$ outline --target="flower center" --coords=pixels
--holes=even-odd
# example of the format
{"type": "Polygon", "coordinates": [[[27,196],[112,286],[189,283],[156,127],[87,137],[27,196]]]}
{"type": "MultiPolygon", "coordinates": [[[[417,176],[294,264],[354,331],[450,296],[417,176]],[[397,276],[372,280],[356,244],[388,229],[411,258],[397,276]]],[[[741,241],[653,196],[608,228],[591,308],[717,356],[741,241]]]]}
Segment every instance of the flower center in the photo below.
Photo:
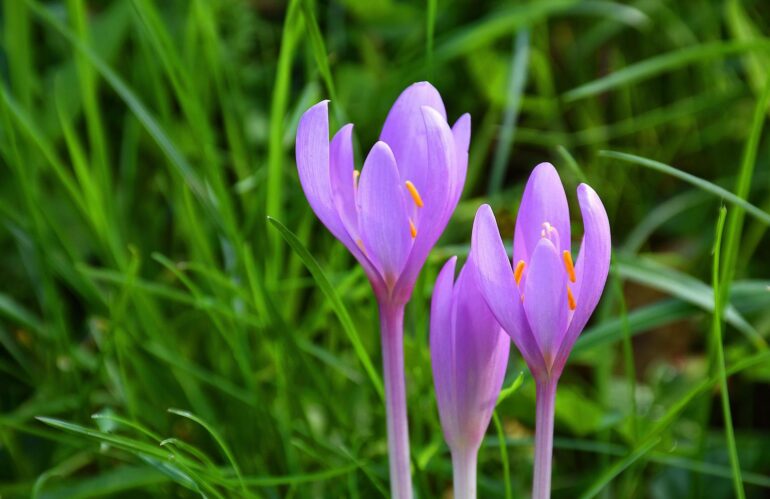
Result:
{"type": "Polygon", "coordinates": [[[550,240],[554,245],[557,250],[560,248],[560,239],[558,231],[550,222],[546,221],[542,224],[541,234],[540,232],[541,238],[546,238],[550,240]]]}
{"type": "MultiPolygon", "coordinates": [[[[542,238],[548,238],[558,249],[559,245],[559,237],[558,232],[555,227],[546,221],[542,224],[541,235],[542,238]]],[[[568,278],[571,283],[576,283],[576,277],[573,259],[569,250],[562,251],[562,257],[568,278]]],[[[516,265],[514,272],[515,284],[520,285],[526,266],[525,260],[520,260],[516,265]]],[[[576,310],[576,301],[572,292],[569,286],[567,286],[567,303],[570,311],[576,310]]],[[[524,301],[524,294],[521,292],[521,300],[524,301]]]]}

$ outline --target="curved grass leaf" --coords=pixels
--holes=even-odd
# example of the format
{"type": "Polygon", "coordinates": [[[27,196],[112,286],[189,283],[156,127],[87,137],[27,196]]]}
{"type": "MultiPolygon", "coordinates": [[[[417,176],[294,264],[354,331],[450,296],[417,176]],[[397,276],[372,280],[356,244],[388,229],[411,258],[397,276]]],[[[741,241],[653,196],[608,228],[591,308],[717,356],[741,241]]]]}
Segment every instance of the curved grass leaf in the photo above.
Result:
{"type": "MultiPolygon", "coordinates": [[[[619,276],[670,294],[709,312],[714,312],[714,300],[712,288],[698,279],[671,268],[646,259],[633,259],[617,255],[616,260],[616,266],[619,276]]],[[[725,317],[727,322],[747,336],[757,348],[766,349],[767,345],[765,341],[737,310],[733,305],[727,304],[725,310],[725,317]]]]}
{"type": "Polygon", "coordinates": [[[759,40],[716,42],[697,45],[661,55],[625,67],[588,83],[579,86],[565,93],[563,97],[565,101],[570,102],[597,95],[608,90],[649,78],[665,72],[683,67],[698,61],[713,59],[733,54],[770,48],[770,40],[766,39],[759,40]]]}
{"type": "Polygon", "coordinates": [[[726,202],[739,206],[759,220],[770,226],[770,214],[764,211],[727,190],[708,181],[682,171],[671,166],[657,161],[631,154],[615,151],[604,150],[599,152],[599,156],[607,158],[615,159],[644,166],[670,175],[685,181],[705,191],[722,198],[726,202]]]}
{"type": "Polygon", "coordinates": [[[234,458],[232,453],[219,433],[212,426],[202,419],[195,415],[187,411],[173,408],[169,408],[168,412],[185,418],[195,422],[201,426],[210,434],[222,451],[229,462],[238,479],[240,485],[245,496],[250,497],[251,495],[243,482],[243,478],[239,467],[234,458]]]}
{"type": "Polygon", "coordinates": [[[301,242],[289,229],[276,219],[268,216],[268,221],[276,228],[287,243],[299,256],[331,304],[358,357],[380,397],[384,400],[383,384],[362,343],[359,335],[345,306],[323,271],[317,261],[301,242]]]}

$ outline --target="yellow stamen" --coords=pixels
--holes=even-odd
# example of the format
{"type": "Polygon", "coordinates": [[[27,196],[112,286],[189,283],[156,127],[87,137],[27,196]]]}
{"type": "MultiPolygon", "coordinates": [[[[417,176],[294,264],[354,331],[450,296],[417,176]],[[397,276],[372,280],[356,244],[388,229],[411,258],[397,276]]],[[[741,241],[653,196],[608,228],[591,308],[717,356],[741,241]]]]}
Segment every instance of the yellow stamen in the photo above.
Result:
{"type": "Polygon", "coordinates": [[[514,277],[517,285],[520,284],[521,279],[526,265],[524,261],[520,260],[517,264],[514,273],[514,277]]]}
{"type": "Polygon", "coordinates": [[[411,237],[414,238],[412,239],[416,238],[417,233],[417,229],[411,219],[409,221],[411,237]]]}
{"type": "Polygon", "coordinates": [[[568,306],[571,311],[574,311],[576,307],[576,303],[573,295],[570,288],[568,286],[567,288],[568,306]]]}
{"type": "Polygon", "coordinates": [[[414,185],[411,181],[407,180],[405,183],[406,187],[413,199],[416,205],[420,208],[424,206],[423,201],[418,191],[414,185]]]}
{"type": "Polygon", "coordinates": [[[363,242],[360,238],[356,240],[357,245],[361,250],[364,254],[366,254],[366,250],[363,242]]]}
{"type": "Polygon", "coordinates": [[[354,187],[358,188],[357,187],[358,179],[359,179],[360,173],[359,171],[354,169],[353,173],[353,177],[354,187]]]}
{"type": "Polygon", "coordinates": [[[573,262],[570,251],[564,249],[563,254],[563,258],[564,262],[569,278],[572,283],[576,282],[576,277],[573,262]]]}

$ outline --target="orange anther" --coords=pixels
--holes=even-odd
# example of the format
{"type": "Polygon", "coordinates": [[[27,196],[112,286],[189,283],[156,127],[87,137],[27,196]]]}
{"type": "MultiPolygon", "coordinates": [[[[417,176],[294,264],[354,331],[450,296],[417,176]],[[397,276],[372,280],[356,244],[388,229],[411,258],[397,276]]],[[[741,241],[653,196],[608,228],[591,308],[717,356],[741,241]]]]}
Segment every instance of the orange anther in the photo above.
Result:
{"type": "Polygon", "coordinates": [[[563,258],[564,262],[569,278],[572,283],[576,282],[576,277],[572,258],[571,253],[567,250],[563,250],[563,258]]]}
{"type": "Polygon", "coordinates": [[[414,239],[417,235],[417,229],[411,219],[409,221],[411,237],[414,239]]]}
{"type": "Polygon", "coordinates": [[[520,260],[517,264],[514,273],[514,277],[517,284],[517,285],[520,284],[521,279],[526,265],[524,261],[520,260]]]}
{"type": "Polygon", "coordinates": [[[423,201],[418,191],[414,185],[411,181],[407,180],[405,183],[405,185],[416,205],[416,206],[420,208],[424,206],[423,201]]]}
{"type": "Polygon", "coordinates": [[[570,311],[574,311],[576,307],[576,302],[570,288],[568,286],[567,288],[567,292],[568,304],[570,311]]]}

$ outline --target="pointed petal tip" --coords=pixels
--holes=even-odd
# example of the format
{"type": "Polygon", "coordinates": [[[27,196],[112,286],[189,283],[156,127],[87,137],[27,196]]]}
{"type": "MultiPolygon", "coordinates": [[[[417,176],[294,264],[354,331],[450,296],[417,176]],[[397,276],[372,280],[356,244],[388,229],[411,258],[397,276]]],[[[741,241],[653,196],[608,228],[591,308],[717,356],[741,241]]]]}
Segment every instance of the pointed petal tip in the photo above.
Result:
{"type": "Polygon", "coordinates": [[[446,120],[442,114],[439,111],[432,107],[427,105],[422,105],[420,106],[424,119],[429,119],[435,121],[442,122],[446,123],[446,120]]]}
{"type": "Polygon", "coordinates": [[[487,203],[483,203],[485,204],[480,205],[476,212],[475,219],[477,219],[481,216],[488,216],[488,215],[493,213],[491,206],[487,203]]]}
{"type": "Polygon", "coordinates": [[[329,99],[325,99],[315,104],[309,108],[308,109],[304,114],[306,114],[310,112],[310,111],[327,110],[329,105],[330,101],[329,99]]]}
{"type": "Polygon", "coordinates": [[[451,276],[452,280],[454,280],[454,276],[456,267],[457,260],[457,256],[451,256],[445,263],[441,269],[437,278],[436,282],[442,281],[445,275],[451,276]]]}
{"type": "MultiPolygon", "coordinates": [[[[546,237],[541,237],[538,243],[535,248],[535,252],[537,252],[541,246],[557,255],[558,255],[558,251],[556,247],[550,239],[546,237]]],[[[534,256],[534,251],[533,254],[534,256]]]]}
{"type": "Polygon", "coordinates": [[[578,195],[592,195],[598,197],[598,195],[594,189],[589,185],[585,183],[580,183],[577,188],[577,191],[578,195]]]}
{"type": "Polygon", "coordinates": [[[607,219],[606,211],[599,195],[592,187],[582,182],[577,188],[577,192],[578,200],[582,207],[584,203],[589,210],[598,210],[603,213],[604,213],[603,218],[607,219]]]}
{"type": "Polygon", "coordinates": [[[560,178],[556,167],[552,163],[548,162],[541,162],[534,167],[530,177],[542,176],[540,175],[555,176],[560,182],[560,178]]]}
{"type": "Polygon", "coordinates": [[[395,158],[392,151],[390,147],[386,142],[379,140],[372,147],[368,155],[370,155],[376,152],[378,154],[386,154],[393,158],[395,164],[395,158]]]}
{"type": "Polygon", "coordinates": [[[452,129],[456,144],[459,150],[467,153],[469,148],[471,129],[471,117],[469,113],[465,113],[459,117],[452,126],[452,129]]]}

